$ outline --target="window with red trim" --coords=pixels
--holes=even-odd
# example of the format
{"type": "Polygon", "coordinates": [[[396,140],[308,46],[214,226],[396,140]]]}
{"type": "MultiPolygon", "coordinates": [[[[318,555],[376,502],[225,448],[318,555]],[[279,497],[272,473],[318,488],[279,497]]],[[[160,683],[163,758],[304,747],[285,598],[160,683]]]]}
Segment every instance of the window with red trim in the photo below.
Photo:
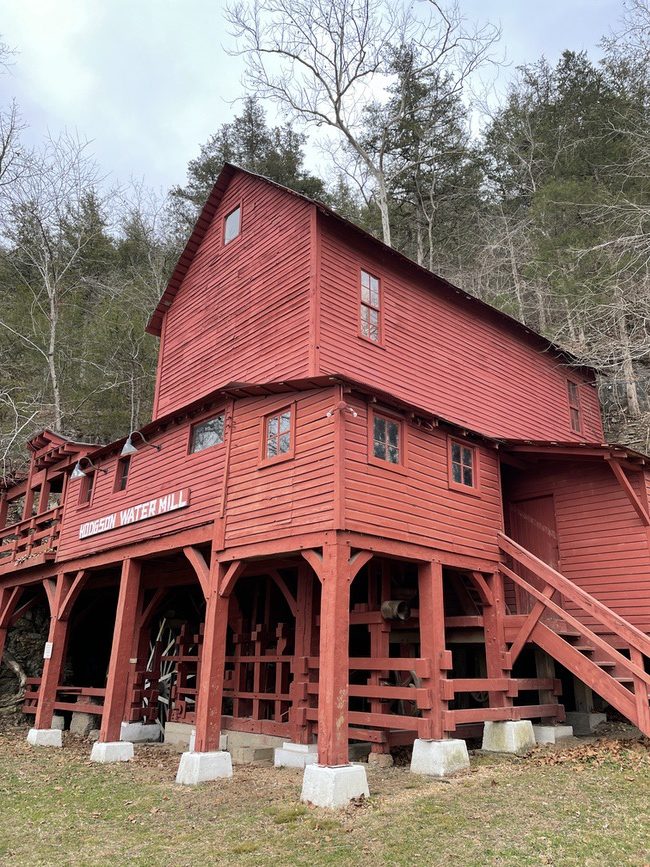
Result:
{"type": "Polygon", "coordinates": [[[360,332],[361,336],[373,342],[379,343],[381,338],[381,304],[379,279],[362,269],[360,281],[360,332]]]}
{"type": "Polygon", "coordinates": [[[579,394],[578,384],[571,380],[567,380],[568,398],[570,414],[571,427],[574,432],[579,433],[581,432],[581,414],[579,394]]]}
{"type": "Polygon", "coordinates": [[[402,422],[374,412],[373,417],[373,428],[372,451],[373,457],[394,464],[402,464],[402,422]]]}
{"type": "Polygon", "coordinates": [[[449,448],[449,481],[451,486],[463,489],[474,489],[478,488],[477,479],[476,452],[475,448],[461,441],[451,440],[449,448]]]}
{"type": "Polygon", "coordinates": [[[265,435],[263,459],[272,460],[286,456],[290,456],[293,452],[292,408],[290,407],[265,417],[265,435]]]}

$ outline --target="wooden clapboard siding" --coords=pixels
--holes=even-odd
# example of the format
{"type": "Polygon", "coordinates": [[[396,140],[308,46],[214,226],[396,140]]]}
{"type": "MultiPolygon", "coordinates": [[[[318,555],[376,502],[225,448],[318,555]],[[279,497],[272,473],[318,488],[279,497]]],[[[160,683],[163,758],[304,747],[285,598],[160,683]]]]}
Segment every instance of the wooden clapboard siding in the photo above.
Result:
{"type": "Polygon", "coordinates": [[[480,479],[480,497],[448,488],[448,451],[447,434],[437,427],[430,432],[403,420],[406,451],[406,464],[402,469],[370,463],[368,459],[368,406],[363,400],[350,401],[357,415],[345,414],[345,525],[348,530],[363,532],[487,559],[498,559],[496,535],[501,525],[501,500],[497,457],[495,450],[477,445],[480,479]]]}
{"type": "Polygon", "coordinates": [[[309,334],[310,232],[310,205],[256,178],[237,173],[229,185],[165,317],[158,376],[154,417],[167,413],[231,381],[259,382],[307,375],[309,334]],[[222,243],[224,218],[239,203],[242,209],[241,235],[226,245],[222,243]]]}
{"type": "Polygon", "coordinates": [[[81,507],[78,503],[81,481],[69,481],[57,559],[63,560],[91,553],[105,548],[143,540],[158,535],[167,534],[213,521],[219,507],[224,466],[225,448],[223,444],[213,446],[195,454],[188,453],[191,424],[214,415],[220,410],[215,408],[180,424],[171,426],[152,441],[161,446],[160,451],[142,446],[132,458],[126,491],[113,492],[118,454],[100,462],[100,467],[107,469],[108,473],[97,472],[91,505],[81,507]],[[80,524],[184,488],[190,488],[191,500],[189,507],[151,518],[84,539],[79,539],[80,524]]]}
{"type": "MultiPolygon", "coordinates": [[[[559,571],[640,629],[650,632],[650,554],[647,531],[606,462],[584,462],[544,465],[539,469],[520,472],[507,484],[506,502],[550,494],[554,498],[560,560],[559,571]]],[[[646,482],[645,473],[631,471],[628,476],[638,494],[646,482]]],[[[566,608],[577,617],[584,619],[582,612],[574,610],[568,602],[566,608]]]]}
{"type": "Polygon", "coordinates": [[[366,244],[351,242],[340,230],[320,220],[320,370],[345,373],[488,435],[524,438],[600,441],[603,435],[597,394],[591,383],[593,377],[572,370],[570,375],[580,383],[583,430],[579,434],[571,430],[567,391],[567,366],[553,352],[544,353],[518,329],[459,293],[455,301],[449,289],[436,291],[435,278],[427,279],[402,267],[396,269],[391,258],[366,244]],[[380,277],[384,320],[382,347],[358,337],[360,268],[380,277]]]}
{"type": "Polygon", "coordinates": [[[237,401],[235,408],[234,434],[230,458],[227,497],[226,545],[234,545],[289,536],[299,531],[332,529],[334,494],[334,415],[326,416],[336,402],[335,389],[328,388],[314,391],[263,398],[250,398],[237,401]],[[290,405],[295,409],[295,457],[261,465],[261,447],[263,420],[267,414],[290,405]]]}

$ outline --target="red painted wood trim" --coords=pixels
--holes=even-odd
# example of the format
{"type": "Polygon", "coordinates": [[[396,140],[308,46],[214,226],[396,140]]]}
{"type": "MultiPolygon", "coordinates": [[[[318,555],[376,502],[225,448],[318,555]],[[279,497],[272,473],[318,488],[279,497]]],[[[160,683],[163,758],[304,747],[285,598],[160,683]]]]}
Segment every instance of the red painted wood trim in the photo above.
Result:
{"type": "Polygon", "coordinates": [[[345,481],[346,447],[345,405],[343,387],[340,383],[335,390],[337,405],[333,411],[334,427],[334,514],[334,530],[345,530],[346,512],[346,485],[345,481]]]}
{"type": "Polygon", "coordinates": [[[8,587],[3,589],[0,594],[0,628],[8,628],[10,621],[23,590],[23,586],[16,586],[14,587],[8,587]]]}
{"type": "Polygon", "coordinates": [[[247,564],[243,561],[233,561],[232,563],[226,564],[223,574],[219,581],[218,590],[219,595],[223,597],[229,597],[233,590],[238,579],[245,569],[247,564]]]}
{"type": "Polygon", "coordinates": [[[310,210],[310,297],[309,361],[308,375],[317,376],[320,372],[320,282],[321,270],[321,253],[319,219],[317,207],[312,206],[310,210]]]}
{"type": "Polygon", "coordinates": [[[166,313],[161,313],[161,321],[158,353],[156,371],[155,387],[152,414],[153,419],[157,418],[159,414],[159,406],[160,390],[162,378],[162,366],[164,354],[165,340],[165,330],[167,318],[166,313]]]}

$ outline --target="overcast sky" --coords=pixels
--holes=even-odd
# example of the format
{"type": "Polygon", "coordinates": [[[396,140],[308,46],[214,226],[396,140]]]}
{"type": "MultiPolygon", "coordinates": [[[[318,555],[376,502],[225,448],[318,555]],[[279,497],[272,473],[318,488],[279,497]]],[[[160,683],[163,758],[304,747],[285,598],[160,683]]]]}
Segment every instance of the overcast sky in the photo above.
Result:
{"type": "MultiPolygon", "coordinates": [[[[92,147],[103,170],[119,181],[143,177],[150,185],[165,188],[184,181],[186,165],[212,131],[238,111],[233,103],[240,95],[241,61],[228,55],[225,49],[232,44],[222,20],[223,0],[1,0],[0,36],[18,52],[9,74],[0,77],[0,99],[3,104],[15,96],[34,142],[49,130],[54,134],[66,127],[93,141],[92,147]]],[[[503,45],[512,67],[545,56],[554,62],[563,49],[587,50],[597,58],[599,38],[616,26],[624,0],[459,0],[465,15],[502,23],[503,45]]]]}

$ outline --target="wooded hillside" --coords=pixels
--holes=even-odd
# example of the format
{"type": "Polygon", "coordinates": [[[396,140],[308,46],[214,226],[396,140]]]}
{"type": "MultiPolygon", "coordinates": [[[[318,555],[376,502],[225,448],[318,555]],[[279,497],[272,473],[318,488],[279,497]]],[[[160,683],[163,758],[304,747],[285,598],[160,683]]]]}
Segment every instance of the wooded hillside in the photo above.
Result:
{"type": "Polygon", "coordinates": [[[17,105],[0,105],[0,475],[20,470],[24,439],[45,426],[84,440],[104,441],[126,434],[149,419],[157,343],[143,331],[193,221],[225,159],[326,202],[427,267],[513,315],[599,369],[610,438],[650,449],[649,321],[650,311],[650,9],[648,0],[628,0],[615,34],[603,40],[599,60],[568,49],[554,65],[542,57],[512,72],[506,94],[477,100],[474,75],[499,63],[499,32],[493,25],[470,26],[456,11],[430,2],[424,17],[381,0],[261,0],[232,4],[228,18],[247,63],[246,98],[233,120],[217,129],[188,166],[187,182],[160,198],[141,184],[113,190],[87,144],[64,132],[33,149],[24,144],[24,122],[17,105]],[[326,130],[326,169],[320,178],[307,168],[304,150],[326,130]],[[264,114],[273,104],[287,120],[272,127],[264,114]]]}

